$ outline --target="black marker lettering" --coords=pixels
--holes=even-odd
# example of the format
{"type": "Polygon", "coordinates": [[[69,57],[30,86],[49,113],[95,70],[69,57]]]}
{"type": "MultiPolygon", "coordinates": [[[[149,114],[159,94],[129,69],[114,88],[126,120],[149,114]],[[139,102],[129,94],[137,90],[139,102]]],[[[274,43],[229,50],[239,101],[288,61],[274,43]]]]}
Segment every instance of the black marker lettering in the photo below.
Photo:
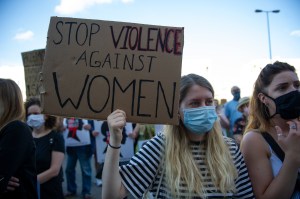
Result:
{"type": "Polygon", "coordinates": [[[146,97],[142,95],[142,84],[145,83],[154,82],[154,80],[140,80],[139,83],[139,88],[138,97],[137,112],[137,116],[147,117],[151,117],[151,114],[141,113],[140,112],[141,103],[141,99],[145,99],[146,97]]]}
{"type": "Polygon", "coordinates": [[[65,24],[70,24],[69,29],[68,42],[68,46],[70,43],[70,41],[72,29],[73,24],[77,24],[77,22],[65,22],[65,24]]]}
{"type": "Polygon", "coordinates": [[[89,37],[89,47],[91,45],[92,35],[93,35],[99,32],[100,30],[100,26],[98,24],[94,23],[91,24],[91,29],[89,37]],[[95,31],[94,29],[93,26],[94,27],[96,27],[95,31]]]}
{"type": "Polygon", "coordinates": [[[77,65],[79,61],[83,60],[84,62],[85,60],[85,64],[87,67],[86,53],[86,51],[84,51],[78,59],[75,65],[77,65]]]}
{"type": "Polygon", "coordinates": [[[175,92],[176,90],[176,82],[173,83],[173,95],[171,101],[172,99],[171,104],[171,111],[169,106],[168,104],[164,90],[160,81],[158,81],[157,91],[156,108],[156,112],[155,117],[157,117],[159,105],[158,102],[159,102],[160,94],[159,96],[160,91],[161,91],[168,113],[169,117],[172,118],[173,118],[174,110],[175,92]]]}
{"type": "Polygon", "coordinates": [[[133,27],[130,31],[129,38],[129,42],[128,40],[129,46],[129,47],[131,50],[135,50],[138,43],[139,38],[138,40],[139,33],[138,35],[138,29],[135,27],[133,27]],[[134,45],[132,45],[132,39],[136,40],[135,41],[134,45]],[[134,31],[135,31],[135,34],[131,33],[134,31]],[[135,38],[134,36],[135,35],[135,38]]]}
{"type": "Polygon", "coordinates": [[[118,86],[122,92],[123,93],[125,93],[127,89],[130,89],[128,88],[132,87],[132,98],[131,103],[132,101],[131,111],[131,115],[133,115],[134,111],[134,100],[135,92],[136,80],[134,80],[131,82],[129,84],[125,89],[122,89],[122,87],[118,81],[116,77],[114,77],[113,84],[113,90],[112,103],[111,112],[115,111],[114,110],[115,95],[116,89],[116,85],[118,85],[118,86]]]}
{"type": "Polygon", "coordinates": [[[53,78],[55,87],[55,91],[58,98],[59,103],[62,108],[68,103],[68,101],[72,104],[75,109],[77,110],[80,104],[86,87],[89,77],[89,75],[87,75],[85,79],[83,88],[82,89],[78,100],[76,106],[75,103],[71,100],[73,99],[67,98],[63,103],[62,101],[59,90],[59,87],[57,79],[56,72],[51,73],[53,74],[53,78]]]}
{"type": "Polygon", "coordinates": [[[88,35],[88,29],[87,24],[83,23],[80,23],[77,28],[76,35],[76,41],[79,46],[83,46],[85,43],[87,39],[88,35]],[[83,42],[81,43],[80,44],[79,37],[81,34],[79,34],[80,29],[82,29],[81,27],[83,27],[82,33],[83,32],[85,32],[85,36],[83,42]]]}
{"type": "Polygon", "coordinates": [[[114,45],[114,46],[116,49],[118,45],[122,34],[124,29],[124,25],[122,28],[119,34],[117,41],[116,41],[114,33],[113,26],[110,26],[111,33],[114,45]]]}
{"type": "Polygon", "coordinates": [[[94,51],[91,53],[90,60],[90,67],[100,67],[101,63],[101,62],[97,60],[93,61],[94,59],[93,60],[94,53],[97,53],[99,56],[99,51],[94,51]]]}
{"type": "Polygon", "coordinates": [[[54,44],[58,45],[59,43],[60,45],[63,40],[63,36],[58,26],[59,24],[63,25],[63,22],[62,21],[58,21],[56,24],[56,29],[60,36],[60,40],[58,41],[54,41],[53,39],[54,44]]]}
{"type": "MultiPolygon", "coordinates": [[[[87,97],[88,105],[90,109],[91,110],[95,113],[101,113],[103,111],[107,104],[110,96],[110,87],[109,80],[105,77],[101,75],[97,75],[99,76],[96,76],[91,79],[87,93],[87,97]],[[90,94],[91,92],[91,88],[93,83],[96,78],[100,78],[104,80],[104,81],[105,82],[100,85],[102,86],[106,83],[108,90],[108,92],[106,96],[107,96],[106,100],[103,106],[98,110],[94,109],[91,103],[91,95],[92,97],[94,96],[90,94]]],[[[103,92],[103,88],[101,91],[101,95],[104,96],[105,96],[103,92]]]]}

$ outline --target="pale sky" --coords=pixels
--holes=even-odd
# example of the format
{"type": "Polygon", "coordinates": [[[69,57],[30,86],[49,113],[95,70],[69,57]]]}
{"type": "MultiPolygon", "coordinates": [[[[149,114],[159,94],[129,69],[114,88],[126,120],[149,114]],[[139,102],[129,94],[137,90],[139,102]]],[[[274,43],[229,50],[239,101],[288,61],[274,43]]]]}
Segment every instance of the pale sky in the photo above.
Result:
{"type": "Polygon", "coordinates": [[[253,84],[261,68],[269,62],[269,54],[267,20],[265,13],[254,13],[255,8],[268,11],[280,9],[280,13],[269,13],[272,53],[273,57],[272,61],[278,60],[290,63],[300,70],[300,0],[225,0],[199,0],[195,1],[159,0],[144,1],[140,0],[44,0],[40,1],[28,0],[0,0],[0,25],[1,29],[0,46],[0,78],[12,78],[17,82],[25,95],[25,83],[21,53],[38,49],[42,49],[46,47],[47,32],[51,16],[69,17],[138,23],[167,26],[184,27],[184,44],[182,68],[182,74],[195,73],[206,77],[213,85],[218,99],[223,98],[231,99],[230,89],[233,85],[237,85],[241,88],[242,96],[251,95],[253,84]]]}

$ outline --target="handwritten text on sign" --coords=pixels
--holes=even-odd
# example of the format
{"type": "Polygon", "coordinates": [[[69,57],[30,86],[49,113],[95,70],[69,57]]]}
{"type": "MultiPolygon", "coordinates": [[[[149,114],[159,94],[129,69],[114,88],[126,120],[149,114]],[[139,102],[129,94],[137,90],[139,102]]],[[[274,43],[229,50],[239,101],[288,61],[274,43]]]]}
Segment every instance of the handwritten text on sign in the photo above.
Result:
{"type": "Polygon", "coordinates": [[[98,119],[106,119],[109,113],[118,108],[126,111],[128,121],[150,123],[161,123],[178,124],[177,116],[179,96],[179,84],[181,73],[181,68],[183,44],[183,28],[169,27],[117,22],[80,19],[52,17],[49,28],[45,60],[43,67],[43,84],[46,92],[43,96],[44,112],[49,114],[98,119]]]}

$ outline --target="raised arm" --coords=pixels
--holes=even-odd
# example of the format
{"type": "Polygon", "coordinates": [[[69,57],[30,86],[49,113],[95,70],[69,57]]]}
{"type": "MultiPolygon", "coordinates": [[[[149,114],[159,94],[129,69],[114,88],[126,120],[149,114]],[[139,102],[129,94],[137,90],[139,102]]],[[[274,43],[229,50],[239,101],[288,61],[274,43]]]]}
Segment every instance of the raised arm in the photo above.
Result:
{"type": "Polygon", "coordinates": [[[103,179],[102,196],[103,199],[115,199],[124,198],[127,194],[127,192],[121,181],[121,177],[119,171],[119,163],[120,151],[122,136],[122,131],[126,123],[126,115],[124,111],[120,110],[116,110],[108,116],[107,121],[109,128],[110,137],[105,159],[103,172],[102,179],[103,179]]]}

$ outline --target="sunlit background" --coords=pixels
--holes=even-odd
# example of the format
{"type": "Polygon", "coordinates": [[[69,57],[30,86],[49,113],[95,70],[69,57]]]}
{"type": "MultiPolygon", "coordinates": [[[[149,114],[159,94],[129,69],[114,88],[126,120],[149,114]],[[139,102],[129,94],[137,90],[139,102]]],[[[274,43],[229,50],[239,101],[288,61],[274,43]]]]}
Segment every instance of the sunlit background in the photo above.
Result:
{"type": "Polygon", "coordinates": [[[187,0],[183,1],[171,0],[51,0],[36,1],[32,0],[0,0],[0,78],[12,78],[19,84],[25,97],[25,86],[24,73],[21,52],[25,52],[45,48],[48,28],[51,16],[70,17],[116,21],[179,27],[184,27],[185,34],[184,41],[184,48],[182,68],[182,75],[190,73],[196,73],[205,77],[213,84],[217,99],[231,99],[230,88],[234,85],[240,86],[242,97],[251,95],[253,84],[262,67],[271,62],[278,60],[290,63],[300,70],[300,0],[250,0],[246,1],[234,0],[199,0],[195,1],[187,0]],[[268,12],[269,22],[268,26],[266,12],[255,12],[256,8],[268,12]],[[271,12],[274,10],[281,10],[277,13],[271,12]],[[268,28],[270,32],[270,43],[268,35],[268,28]],[[270,49],[272,54],[272,58],[270,61],[270,49]]]}

